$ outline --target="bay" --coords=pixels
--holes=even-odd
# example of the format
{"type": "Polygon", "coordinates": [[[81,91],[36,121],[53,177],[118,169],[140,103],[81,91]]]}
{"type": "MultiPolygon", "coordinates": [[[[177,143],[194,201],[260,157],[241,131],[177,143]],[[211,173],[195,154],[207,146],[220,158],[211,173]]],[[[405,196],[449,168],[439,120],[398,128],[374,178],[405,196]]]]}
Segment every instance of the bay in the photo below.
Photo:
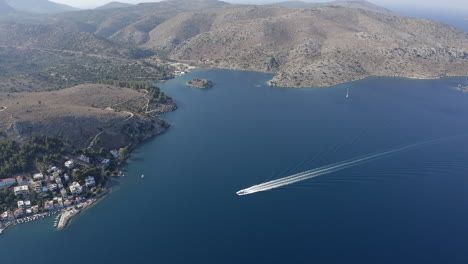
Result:
{"type": "Polygon", "coordinates": [[[265,82],[271,78],[270,74],[223,70],[208,71],[197,71],[158,85],[178,102],[179,109],[163,117],[172,125],[167,133],[143,144],[133,153],[126,170],[126,176],[108,197],[76,218],[68,228],[62,231],[52,230],[53,218],[14,227],[0,237],[0,252],[4,263],[25,263],[33,258],[35,263],[65,262],[70,263],[375,263],[467,263],[468,213],[468,135],[468,94],[449,88],[461,84],[468,85],[468,78],[461,77],[436,80],[412,80],[396,78],[372,78],[327,88],[290,89],[265,86],[265,82]],[[440,140],[375,161],[275,190],[239,197],[236,191],[264,181],[359,156],[431,139],[440,140]],[[189,88],[184,84],[193,77],[213,80],[214,89],[189,88]],[[351,97],[345,97],[347,88],[351,97]]]}

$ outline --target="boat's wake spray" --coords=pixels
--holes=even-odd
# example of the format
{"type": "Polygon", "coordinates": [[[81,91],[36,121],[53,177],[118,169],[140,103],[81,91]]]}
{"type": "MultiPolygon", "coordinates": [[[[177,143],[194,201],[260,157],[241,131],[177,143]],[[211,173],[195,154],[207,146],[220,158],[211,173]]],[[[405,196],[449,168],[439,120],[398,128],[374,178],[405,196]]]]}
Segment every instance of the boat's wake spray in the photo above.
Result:
{"type": "Polygon", "coordinates": [[[285,177],[260,184],[252,186],[248,188],[236,192],[237,195],[245,195],[270,190],[302,181],[341,170],[347,168],[355,166],[375,160],[383,158],[392,154],[407,150],[438,141],[448,138],[441,138],[417,143],[400,147],[382,152],[377,153],[343,161],[329,165],[310,170],[285,177]]]}

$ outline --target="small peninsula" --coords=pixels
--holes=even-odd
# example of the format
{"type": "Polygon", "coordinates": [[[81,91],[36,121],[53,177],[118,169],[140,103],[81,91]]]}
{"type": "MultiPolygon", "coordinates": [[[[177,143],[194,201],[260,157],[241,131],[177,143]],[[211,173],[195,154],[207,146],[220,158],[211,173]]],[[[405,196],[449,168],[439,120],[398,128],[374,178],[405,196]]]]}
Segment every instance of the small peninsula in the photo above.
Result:
{"type": "Polygon", "coordinates": [[[211,88],[213,87],[213,85],[212,81],[205,79],[201,79],[197,78],[192,80],[188,82],[187,81],[187,85],[193,87],[202,89],[211,88]]]}

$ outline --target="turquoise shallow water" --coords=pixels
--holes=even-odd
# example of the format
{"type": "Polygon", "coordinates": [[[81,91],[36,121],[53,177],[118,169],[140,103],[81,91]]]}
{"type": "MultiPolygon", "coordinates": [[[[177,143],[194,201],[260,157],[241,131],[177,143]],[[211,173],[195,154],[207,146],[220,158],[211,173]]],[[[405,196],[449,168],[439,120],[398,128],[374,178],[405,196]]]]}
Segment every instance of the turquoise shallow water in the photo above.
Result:
{"type": "Polygon", "coordinates": [[[113,193],[75,219],[65,231],[53,231],[53,218],[15,227],[0,236],[0,251],[3,263],[26,263],[33,257],[35,263],[61,262],[74,263],[237,263],[467,263],[468,219],[468,136],[448,139],[399,153],[384,159],[354,167],[283,188],[250,196],[238,197],[234,192],[263,181],[354,157],[424,140],[464,134],[468,131],[468,95],[449,88],[459,83],[468,84],[468,77],[437,80],[413,80],[389,78],[373,78],[328,88],[292,89],[268,87],[264,84],[272,75],[258,73],[220,70],[216,71],[198,71],[161,84],[162,88],[178,102],[180,109],[164,117],[173,125],[167,133],[143,144],[134,152],[127,169],[127,175],[113,193]],[[215,85],[212,89],[202,90],[185,86],[184,82],[197,77],[212,79],[215,85]],[[350,88],[350,98],[345,98],[346,88],[350,88]],[[25,260],[18,261],[18,256],[26,256],[25,260]]]}

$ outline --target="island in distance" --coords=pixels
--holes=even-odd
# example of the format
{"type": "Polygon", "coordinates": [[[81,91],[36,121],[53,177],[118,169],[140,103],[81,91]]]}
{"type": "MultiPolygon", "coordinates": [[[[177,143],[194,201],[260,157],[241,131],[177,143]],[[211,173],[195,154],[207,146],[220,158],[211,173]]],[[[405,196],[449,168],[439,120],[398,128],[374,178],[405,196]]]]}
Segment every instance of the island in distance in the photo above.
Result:
{"type": "Polygon", "coordinates": [[[197,78],[192,80],[188,82],[187,81],[187,85],[193,87],[202,89],[211,88],[213,87],[213,85],[212,81],[205,79],[201,79],[197,78]]]}

